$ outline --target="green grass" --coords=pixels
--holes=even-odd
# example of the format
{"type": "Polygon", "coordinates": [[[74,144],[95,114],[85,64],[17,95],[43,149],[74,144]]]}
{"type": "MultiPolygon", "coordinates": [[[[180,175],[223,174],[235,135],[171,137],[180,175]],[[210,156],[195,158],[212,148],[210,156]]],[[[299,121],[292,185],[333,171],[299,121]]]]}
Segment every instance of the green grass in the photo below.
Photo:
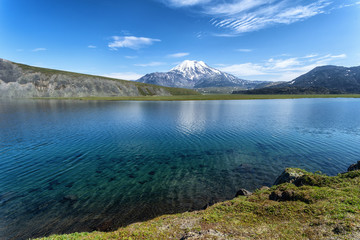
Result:
{"type": "Polygon", "coordinates": [[[241,196],[229,201],[218,203],[204,210],[172,215],[164,215],[145,222],[135,223],[112,232],[75,233],[64,235],[54,235],[44,239],[178,239],[191,234],[202,236],[202,239],[217,239],[220,235],[226,239],[359,239],[360,235],[360,170],[331,177],[318,173],[310,173],[303,170],[293,169],[293,171],[301,171],[305,173],[299,187],[289,183],[282,184],[268,189],[258,190],[252,195],[248,197],[241,196]],[[286,200],[278,201],[268,200],[272,192],[279,193],[291,193],[292,197],[286,200]]]}
{"type": "MultiPolygon", "coordinates": [[[[196,95],[192,95],[189,89],[173,88],[164,88],[169,90],[174,96],[152,96],[150,95],[146,96],[134,97],[130,96],[112,97],[88,97],[66,98],[51,98],[54,99],[60,99],[83,100],[95,100],[118,101],[179,101],[207,100],[241,100],[264,99],[288,99],[311,98],[360,98],[360,94],[328,95],[254,95],[242,94],[210,95],[202,95],[200,94],[196,95]],[[188,93],[188,95],[184,94],[188,93]]],[[[41,97],[36,99],[42,99],[41,97]]]]}

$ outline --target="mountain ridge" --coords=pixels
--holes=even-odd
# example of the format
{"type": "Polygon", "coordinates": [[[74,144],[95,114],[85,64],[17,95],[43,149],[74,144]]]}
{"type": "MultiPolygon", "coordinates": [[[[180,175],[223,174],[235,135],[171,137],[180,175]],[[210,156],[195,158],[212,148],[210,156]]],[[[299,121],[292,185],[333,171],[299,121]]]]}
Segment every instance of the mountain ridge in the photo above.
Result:
{"type": "Polygon", "coordinates": [[[99,76],[64,71],[37,67],[13,62],[5,59],[0,59],[0,98],[23,98],[46,97],[103,97],[126,96],[168,96],[182,94],[186,95],[189,94],[196,95],[196,92],[188,89],[179,89],[163,87],[154,85],[99,76]]]}
{"type": "Polygon", "coordinates": [[[348,94],[360,93],[360,66],[349,67],[330,65],[325,65],[316,67],[308,72],[290,81],[267,87],[246,91],[235,91],[232,93],[263,94],[348,94]]]}

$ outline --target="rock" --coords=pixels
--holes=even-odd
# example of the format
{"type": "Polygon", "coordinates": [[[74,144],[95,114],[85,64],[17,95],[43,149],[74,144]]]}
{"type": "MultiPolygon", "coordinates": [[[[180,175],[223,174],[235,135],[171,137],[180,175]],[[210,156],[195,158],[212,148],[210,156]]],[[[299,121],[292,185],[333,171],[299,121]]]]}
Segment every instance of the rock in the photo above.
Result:
{"type": "Polygon", "coordinates": [[[185,234],[185,235],[181,237],[181,240],[199,239],[226,239],[226,235],[216,230],[210,229],[208,230],[204,230],[197,232],[189,232],[185,234]]]}
{"type": "Polygon", "coordinates": [[[238,190],[235,196],[235,197],[242,196],[248,196],[252,195],[252,192],[249,191],[245,189],[242,189],[238,190]]]}
{"type": "Polygon", "coordinates": [[[304,173],[297,169],[288,168],[275,180],[274,185],[278,185],[284,183],[292,183],[302,176],[304,175],[304,173]]]}
{"type": "Polygon", "coordinates": [[[360,170],[360,161],[356,162],[358,163],[353,164],[349,167],[347,171],[350,172],[351,171],[360,170]]]}
{"type": "Polygon", "coordinates": [[[341,224],[336,224],[334,228],[333,227],[333,231],[335,234],[342,235],[346,234],[346,233],[351,231],[351,228],[349,226],[345,226],[341,224]]]}
{"type": "Polygon", "coordinates": [[[262,186],[259,190],[269,190],[270,188],[266,186],[262,186]]]}
{"type": "Polygon", "coordinates": [[[210,201],[200,209],[204,210],[213,205],[218,202],[214,200],[212,200],[210,201]]]}
{"type": "Polygon", "coordinates": [[[287,190],[283,191],[277,190],[275,191],[273,191],[269,196],[269,200],[278,201],[301,201],[305,203],[311,203],[312,201],[309,197],[301,195],[302,194],[297,194],[296,191],[292,190],[287,190]]]}
{"type": "Polygon", "coordinates": [[[272,192],[269,196],[269,200],[278,201],[294,201],[298,200],[296,199],[294,191],[288,190],[286,191],[276,191],[272,192]]]}
{"type": "Polygon", "coordinates": [[[77,200],[78,202],[78,196],[74,195],[67,195],[63,197],[61,201],[63,203],[68,202],[72,204],[76,202],[77,200]]]}

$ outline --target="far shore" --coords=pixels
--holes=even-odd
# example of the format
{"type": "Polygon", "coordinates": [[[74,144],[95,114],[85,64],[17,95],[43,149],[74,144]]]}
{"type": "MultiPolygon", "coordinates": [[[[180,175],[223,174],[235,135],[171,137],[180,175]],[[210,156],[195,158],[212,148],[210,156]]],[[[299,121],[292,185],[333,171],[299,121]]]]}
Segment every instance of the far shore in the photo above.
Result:
{"type": "Polygon", "coordinates": [[[68,100],[83,100],[90,101],[88,100],[107,101],[182,101],[221,100],[245,100],[268,99],[290,99],[313,98],[360,98],[360,94],[320,94],[298,95],[294,94],[290,95],[260,95],[238,94],[209,94],[207,95],[187,95],[165,96],[130,96],[108,97],[68,97],[50,98],[32,98],[35,99],[45,99],[68,100]]]}

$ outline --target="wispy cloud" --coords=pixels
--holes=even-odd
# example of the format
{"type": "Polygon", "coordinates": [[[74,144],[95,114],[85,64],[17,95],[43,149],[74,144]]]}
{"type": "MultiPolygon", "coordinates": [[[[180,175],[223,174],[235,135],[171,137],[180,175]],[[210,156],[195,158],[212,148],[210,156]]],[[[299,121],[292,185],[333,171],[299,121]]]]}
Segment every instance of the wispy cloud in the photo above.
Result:
{"type": "Polygon", "coordinates": [[[144,37],[126,36],[114,36],[112,37],[113,41],[108,44],[108,47],[114,50],[116,50],[119,48],[128,48],[136,50],[144,47],[152,45],[155,42],[159,42],[162,40],[144,37]]]}
{"type": "Polygon", "coordinates": [[[189,55],[189,53],[185,52],[181,52],[183,53],[176,53],[167,55],[167,57],[174,58],[179,58],[184,57],[189,55]]]}
{"type": "Polygon", "coordinates": [[[94,49],[97,48],[96,46],[92,45],[88,45],[88,48],[94,49]]]}
{"type": "Polygon", "coordinates": [[[259,63],[252,63],[250,62],[238,64],[224,66],[220,68],[220,70],[233,74],[239,77],[250,77],[253,79],[263,80],[278,81],[289,81],[309,71],[318,66],[332,64],[338,59],[342,59],[347,57],[346,54],[333,55],[333,54],[322,55],[316,54],[311,54],[299,57],[285,58],[271,58],[263,62],[259,63]]]}
{"type": "Polygon", "coordinates": [[[241,52],[251,52],[254,50],[250,49],[236,49],[236,51],[241,52]]]}
{"type": "Polygon", "coordinates": [[[286,0],[274,1],[276,0],[270,1],[261,0],[255,1],[243,0],[237,2],[237,5],[232,9],[229,4],[221,6],[216,6],[209,13],[213,14],[218,17],[211,22],[215,27],[228,30],[235,34],[237,34],[259,30],[271,26],[279,24],[289,24],[307,19],[314,16],[325,12],[325,8],[330,5],[330,2],[326,0],[318,0],[309,4],[304,1],[290,1],[286,0]],[[245,3],[244,7],[241,3],[245,3]]]}
{"type": "Polygon", "coordinates": [[[316,0],[312,1],[302,0],[221,0],[187,0],[163,0],[164,3],[170,6],[175,7],[194,6],[194,10],[201,14],[202,14],[212,17],[210,23],[217,28],[225,31],[225,33],[216,33],[215,36],[226,37],[238,35],[242,33],[255,31],[272,26],[282,24],[290,24],[307,19],[314,16],[331,11],[331,10],[346,6],[331,0],[316,0]]]}
{"type": "Polygon", "coordinates": [[[44,48],[36,48],[31,51],[33,52],[45,51],[48,49],[44,48]]]}
{"type": "Polygon", "coordinates": [[[163,2],[171,6],[176,7],[184,7],[193,6],[206,3],[211,2],[211,0],[163,0],[163,2]]]}
{"type": "Polygon", "coordinates": [[[151,63],[139,64],[134,64],[134,66],[143,67],[151,67],[160,66],[166,64],[163,62],[149,62],[151,63]]]}
{"type": "Polygon", "coordinates": [[[116,73],[112,73],[103,75],[103,76],[113,78],[127,80],[136,80],[142,77],[143,75],[132,72],[120,72],[116,73]]]}

